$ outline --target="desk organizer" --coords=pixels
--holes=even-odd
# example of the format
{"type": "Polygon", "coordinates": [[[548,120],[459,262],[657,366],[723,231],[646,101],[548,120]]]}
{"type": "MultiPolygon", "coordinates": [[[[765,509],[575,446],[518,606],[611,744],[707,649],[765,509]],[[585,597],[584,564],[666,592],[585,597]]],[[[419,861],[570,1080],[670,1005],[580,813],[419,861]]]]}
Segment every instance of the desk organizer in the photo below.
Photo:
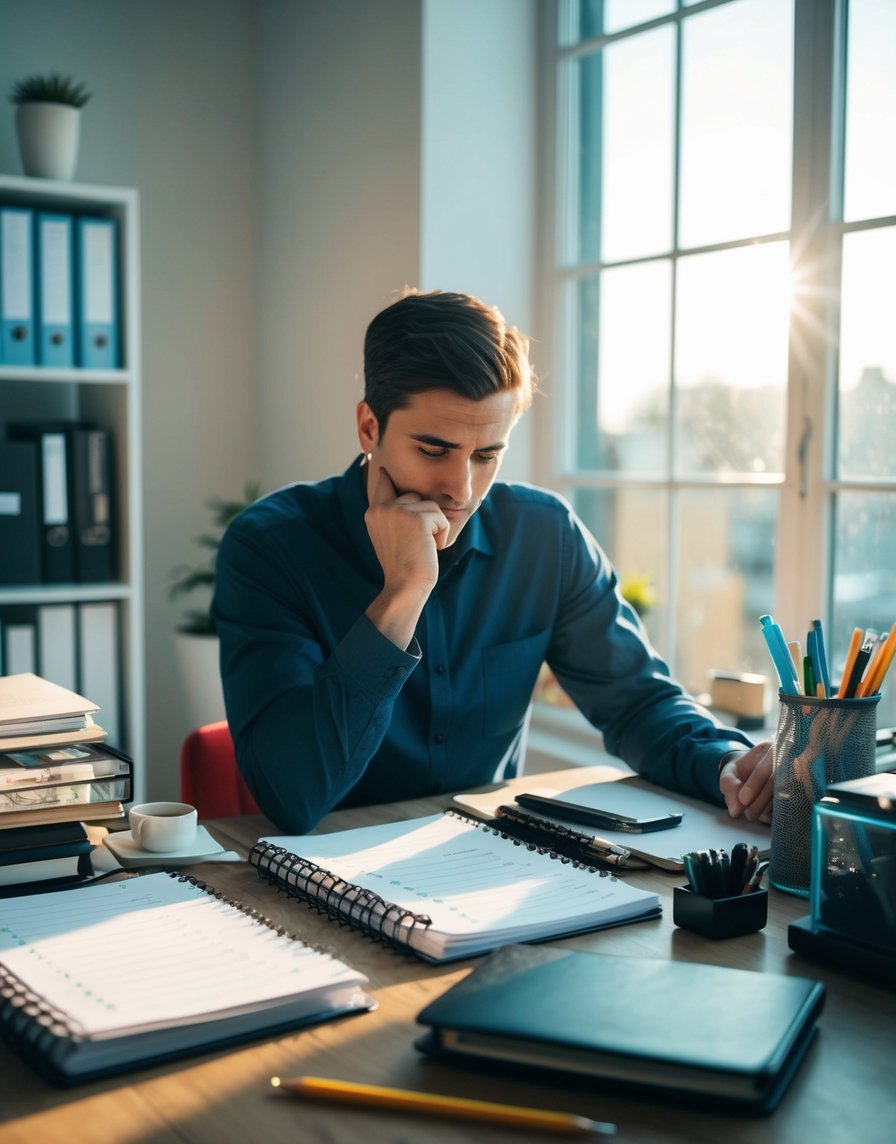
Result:
{"type": "Polygon", "coordinates": [[[767,924],[768,892],[763,888],[734,896],[714,899],[696,893],[688,886],[674,887],[673,912],[673,921],[678,926],[714,939],[730,938],[761,930],[767,924]]]}
{"type": "Polygon", "coordinates": [[[823,798],[813,806],[809,916],[791,925],[788,932],[789,947],[797,952],[826,959],[851,970],[896,982],[896,774],[882,773],[829,786],[823,798]]]}

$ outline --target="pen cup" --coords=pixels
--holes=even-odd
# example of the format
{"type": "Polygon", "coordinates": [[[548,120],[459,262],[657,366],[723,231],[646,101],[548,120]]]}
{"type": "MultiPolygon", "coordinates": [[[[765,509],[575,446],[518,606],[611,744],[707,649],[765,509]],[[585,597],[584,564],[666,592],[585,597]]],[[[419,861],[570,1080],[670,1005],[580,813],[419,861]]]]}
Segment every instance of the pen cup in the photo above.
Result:
{"type": "Polygon", "coordinates": [[[737,895],[715,899],[695,892],[688,886],[674,887],[673,908],[673,922],[678,926],[711,938],[718,939],[740,936],[760,930],[767,924],[768,892],[763,888],[757,888],[737,895]]]}
{"type": "Polygon", "coordinates": [[[830,784],[864,777],[876,771],[876,710],[881,694],[859,699],[825,699],[781,693],[778,724],[773,746],[774,786],[769,881],[777,889],[804,896],[809,894],[812,808],[830,784]]]}

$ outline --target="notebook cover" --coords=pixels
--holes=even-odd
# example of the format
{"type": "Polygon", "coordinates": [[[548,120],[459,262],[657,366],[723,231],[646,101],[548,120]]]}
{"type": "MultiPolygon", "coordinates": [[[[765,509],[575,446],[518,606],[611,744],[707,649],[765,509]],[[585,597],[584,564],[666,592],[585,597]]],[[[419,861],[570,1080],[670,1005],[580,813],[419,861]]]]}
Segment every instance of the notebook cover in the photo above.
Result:
{"type": "Polygon", "coordinates": [[[417,1021],[433,1030],[416,1045],[423,1052],[477,1065],[528,1066],[572,1080],[600,1081],[683,1100],[738,1107],[745,1111],[768,1113],[778,1104],[810,1044],[825,995],[824,985],[811,979],[667,960],[589,953],[552,947],[514,945],[501,948],[487,957],[471,974],[423,1009],[417,1021]]]}

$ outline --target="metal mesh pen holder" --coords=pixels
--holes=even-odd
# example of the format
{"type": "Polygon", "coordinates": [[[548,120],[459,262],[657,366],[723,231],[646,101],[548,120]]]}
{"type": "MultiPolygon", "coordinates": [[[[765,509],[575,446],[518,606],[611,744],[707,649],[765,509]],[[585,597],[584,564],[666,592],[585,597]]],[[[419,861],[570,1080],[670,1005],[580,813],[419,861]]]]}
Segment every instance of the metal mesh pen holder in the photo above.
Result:
{"type": "Polygon", "coordinates": [[[780,890],[807,896],[809,891],[812,807],[823,795],[829,784],[866,776],[875,772],[876,710],[880,694],[861,699],[824,699],[780,693],[778,726],[774,742],[774,790],[769,877],[771,885],[780,890]]]}

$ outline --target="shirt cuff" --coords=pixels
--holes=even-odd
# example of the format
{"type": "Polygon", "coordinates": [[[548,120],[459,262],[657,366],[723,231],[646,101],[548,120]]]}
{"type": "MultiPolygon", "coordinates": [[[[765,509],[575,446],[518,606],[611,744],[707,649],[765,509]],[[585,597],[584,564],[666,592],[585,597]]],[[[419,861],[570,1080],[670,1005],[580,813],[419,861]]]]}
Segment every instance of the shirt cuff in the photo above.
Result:
{"type": "Polygon", "coordinates": [[[402,650],[379,631],[366,615],[361,615],[335,650],[334,659],[345,674],[357,686],[380,699],[392,699],[398,694],[407,678],[422,658],[422,652],[415,637],[406,651],[402,650]]]}

